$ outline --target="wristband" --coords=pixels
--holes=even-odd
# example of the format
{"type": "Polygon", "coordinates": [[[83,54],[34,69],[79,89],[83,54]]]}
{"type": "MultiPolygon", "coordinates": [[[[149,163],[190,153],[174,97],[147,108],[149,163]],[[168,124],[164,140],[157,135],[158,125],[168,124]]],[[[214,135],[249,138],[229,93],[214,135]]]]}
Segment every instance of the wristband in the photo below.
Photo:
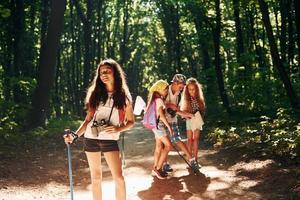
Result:
{"type": "Polygon", "coordinates": [[[71,131],[71,134],[74,139],[73,138],[74,143],[78,138],[79,137],[75,132],[71,131]]]}

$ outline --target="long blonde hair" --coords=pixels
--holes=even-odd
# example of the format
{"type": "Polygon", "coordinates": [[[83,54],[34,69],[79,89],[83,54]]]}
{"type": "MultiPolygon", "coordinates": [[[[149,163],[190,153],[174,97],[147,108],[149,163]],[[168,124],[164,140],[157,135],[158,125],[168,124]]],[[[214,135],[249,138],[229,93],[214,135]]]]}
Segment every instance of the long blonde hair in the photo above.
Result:
{"type": "Polygon", "coordinates": [[[194,85],[196,89],[196,99],[198,103],[200,110],[201,113],[205,112],[205,101],[202,89],[202,85],[194,78],[189,78],[186,83],[186,85],[183,91],[183,102],[181,108],[183,111],[192,112],[191,103],[191,97],[188,91],[188,86],[190,85],[194,85]]]}

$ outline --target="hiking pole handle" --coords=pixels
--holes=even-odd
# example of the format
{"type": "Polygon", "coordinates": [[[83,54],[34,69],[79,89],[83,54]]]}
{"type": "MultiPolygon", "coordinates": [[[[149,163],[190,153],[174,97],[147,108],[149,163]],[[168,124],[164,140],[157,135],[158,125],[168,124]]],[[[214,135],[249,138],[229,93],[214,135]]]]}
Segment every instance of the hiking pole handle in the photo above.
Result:
{"type": "MultiPolygon", "coordinates": [[[[65,134],[63,135],[66,135],[68,137],[70,134],[73,138],[72,142],[76,141],[78,139],[78,135],[73,131],[69,129],[65,129],[64,132],[65,134]]],[[[67,143],[70,144],[71,144],[71,142],[67,143]]]]}

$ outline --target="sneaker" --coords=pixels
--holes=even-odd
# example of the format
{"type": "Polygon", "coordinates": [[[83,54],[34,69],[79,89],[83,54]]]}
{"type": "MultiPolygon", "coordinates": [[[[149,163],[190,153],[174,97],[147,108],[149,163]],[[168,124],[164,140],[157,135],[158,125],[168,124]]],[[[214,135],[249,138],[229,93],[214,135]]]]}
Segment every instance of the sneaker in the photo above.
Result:
{"type": "Polygon", "coordinates": [[[199,169],[202,168],[202,164],[201,166],[198,162],[196,162],[198,166],[199,169]]]}
{"type": "Polygon", "coordinates": [[[168,172],[173,172],[173,168],[171,167],[169,163],[165,163],[167,164],[164,164],[163,169],[162,167],[163,171],[168,172]]]}
{"type": "Polygon", "coordinates": [[[160,169],[159,170],[153,169],[152,171],[152,175],[157,177],[159,179],[166,179],[167,177],[167,173],[160,169]]]}
{"type": "Polygon", "coordinates": [[[194,160],[193,159],[190,163],[193,171],[196,172],[200,171],[199,170],[199,167],[196,161],[194,160]]]}

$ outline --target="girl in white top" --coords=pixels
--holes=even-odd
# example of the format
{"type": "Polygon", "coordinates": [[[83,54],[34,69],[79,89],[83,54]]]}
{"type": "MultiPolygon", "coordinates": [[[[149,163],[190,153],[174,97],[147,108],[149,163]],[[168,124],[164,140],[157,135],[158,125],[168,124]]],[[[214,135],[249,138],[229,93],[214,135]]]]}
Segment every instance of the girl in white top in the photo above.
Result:
{"type": "MultiPolygon", "coordinates": [[[[116,186],[115,195],[118,200],[126,200],[126,191],[125,183],[122,171],[120,155],[117,142],[120,132],[127,130],[133,126],[134,120],[130,94],[126,84],[124,72],[116,61],[110,59],[106,59],[99,64],[93,81],[87,92],[85,102],[87,114],[85,119],[76,132],[79,137],[84,134],[84,147],[90,170],[92,185],[93,200],[102,200],[102,191],[101,186],[102,178],[101,153],[102,151],[113,177],[116,186]]],[[[75,138],[70,135],[65,135],[65,143],[71,143],[75,138]]]]}
{"type": "Polygon", "coordinates": [[[191,119],[187,119],[186,122],[186,126],[188,142],[187,143],[188,148],[192,155],[196,160],[197,162],[198,154],[198,148],[199,144],[200,132],[204,123],[203,122],[202,116],[205,110],[205,103],[201,85],[199,84],[197,80],[193,78],[189,78],[186,83],[186,85],[183,92],[182,108],[182,110],[193,114],[194,115],[191,119]]]}

